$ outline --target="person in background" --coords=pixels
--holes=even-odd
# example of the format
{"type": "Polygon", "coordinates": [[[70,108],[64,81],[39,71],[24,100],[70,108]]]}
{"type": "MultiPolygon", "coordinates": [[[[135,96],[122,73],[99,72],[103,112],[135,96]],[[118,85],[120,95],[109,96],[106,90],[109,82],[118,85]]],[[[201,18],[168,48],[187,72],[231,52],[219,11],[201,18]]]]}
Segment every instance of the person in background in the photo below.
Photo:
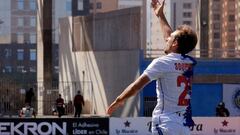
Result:
{"type": "Polygon", "coordinates": [[[25,99],[25,103],[27,103],[31,106],[33,96],[34,96],[33,88],[30,88],[26,93],[25,99]]]}
{"type": "Polygon", "coordinates": [[[76,97],[75,95],[74,102],[75,112],[74,117],[80,117],[80,115],[82,111],[82,106],[84,106],[84,100],[83,96],[82,96],[80,91],[78,91],[76,97]]]}
{"type": "Polygon", "coordinates": [[[217,105],[216,110],[216,116],[219,117],[229,117],[230,115],[229,111],[228,110],[225,106],[225,103],[223,102],[221,102],[217,105]]]}
{"type": "Polygon", "coordinates": [[[20,110],[19,117],[24,118],[32,118],[32,117],[36,118],[36,113],[34,109],[34,108],[31,107],[29,103],[26,103],[24,107],[20,110]]]}
{"type": "Polygon", "coordinates": [[[56,105],[58,114],[58,117],[61,118],[61,117],[64,113],[64,100],[61,96],[61,94],[59,94],[59,96],[56,101],[56,105]]]}

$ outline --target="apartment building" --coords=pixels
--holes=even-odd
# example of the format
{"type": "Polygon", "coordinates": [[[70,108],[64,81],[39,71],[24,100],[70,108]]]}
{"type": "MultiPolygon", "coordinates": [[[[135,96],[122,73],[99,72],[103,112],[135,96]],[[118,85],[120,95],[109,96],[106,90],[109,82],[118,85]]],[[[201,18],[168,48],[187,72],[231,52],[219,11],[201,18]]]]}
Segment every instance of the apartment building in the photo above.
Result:
{"type": "Polygon", "coordinates": [[[209,56],[212,57],[233,58],[237,56],[238,56],[239,32],[239,6],[240,2],[239,1],[231,0],[226,1],[222,0],[211,0],[213,1],[209,1],[209,51],[209,56]]]}
{"type": "MultiPolygon", "coordinates": [[[[37,13],[37,0],[0,0],[0,50],[1,60],[0,67],[0,74],[8,76],[18,82],[36,81],[37,63],[37,33],[36,29],[37,25],[36,17],[37,13]]],[[[58,19],[64,17],[73,15],[84,15],[89,14],[89,1],[83,0],[52,0],[52,28],[53,40],[52,38],[53,46],[52,54],[53,56],[53,80],[58,81],[58,40],[59,34],[58,32],[59,28],[58,23],[58,19]]]]}

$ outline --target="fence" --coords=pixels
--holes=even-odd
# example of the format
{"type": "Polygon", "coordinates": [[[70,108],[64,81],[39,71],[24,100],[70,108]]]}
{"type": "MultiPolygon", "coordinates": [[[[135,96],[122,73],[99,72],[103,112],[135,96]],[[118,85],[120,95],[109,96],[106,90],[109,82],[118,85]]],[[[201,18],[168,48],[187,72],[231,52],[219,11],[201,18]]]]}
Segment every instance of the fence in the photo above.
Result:
{"type": "MultiPolygon", "coordinates": [[[[238,49],[225,49],[217,48],[214,48],[210,49],[196,49],[191,52],[190,55],[195,57],[198,58],[202,58],[217,59],[238,58],[240,58],[240,50],[238,49]]],[[[147,49],[145,50],[144,51],[144,57],[147,58],[155,58],[160,56],[165,55],[164,50],[162,49],[147,49]]]]}
{"type": "Polygon", "coordinates": [[[85,105],[83,109],[83,113],[88,114],[92,114],[94,110],[93,98],[92,83],[90,82],[60,82],[52,83],[51,87],[46,88],[44,87],[44,83],[42,82],[34,82],[22,84],[16,83],[17,82],[0,81],[0,117],[10,117],[17,116],[19,111],[25,104],[26,92],[27,92],[29,88],[33,88],[34,97],[33,95],[31,106],[36,110],[43,109],[44,111],[44,115],[52,115],[53,109],[54,105],[55,107],[55,102],[58,97],[59,92],[60,93],[64,99],[65,105],[65,114],[70,115],[72,115],[74,111],[73,101],[74,97],[78,90],[80,90],[83,96],[85,101],[85,105]],[[38,91],[41,91],[43,95],[42,101],[38,97],[40,92],[38,91]],[[39,102],[43,104],[43,106],[39,106],[39,102]]]}

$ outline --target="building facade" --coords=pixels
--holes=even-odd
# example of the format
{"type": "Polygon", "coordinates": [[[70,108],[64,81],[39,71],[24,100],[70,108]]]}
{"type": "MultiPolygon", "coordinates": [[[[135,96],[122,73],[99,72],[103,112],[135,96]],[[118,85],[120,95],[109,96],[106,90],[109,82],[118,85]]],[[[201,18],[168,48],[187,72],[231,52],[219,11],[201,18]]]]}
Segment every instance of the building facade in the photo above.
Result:
{"type": "Polygon", "coordinates": [[[209,30],[209,56],[212,57],[232,58],[239,57],[238,49],[239,31],[239,6],[240,2],[239,1],[231,0],[227,1],[221,0],[212,0],[214,1],[209,1],[209,30]]]}

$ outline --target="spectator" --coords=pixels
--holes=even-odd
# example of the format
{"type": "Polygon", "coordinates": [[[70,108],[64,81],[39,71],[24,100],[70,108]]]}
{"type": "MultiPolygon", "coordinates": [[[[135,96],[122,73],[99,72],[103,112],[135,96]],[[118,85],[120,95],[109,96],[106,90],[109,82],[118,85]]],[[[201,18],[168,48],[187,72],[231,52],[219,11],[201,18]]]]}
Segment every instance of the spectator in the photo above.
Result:
{"type": "Polygon", "coordinates": [[[221,102],[217,105],[216,110],[216,116],[221,117],[229,117],[230,114],[227,108],[225,108],[225,103],[223,102],[221,102]]]}
{"type": "Polygon", "coordinates": [[[61,94],[59,94],[59,96],[56,101],[56,105],[59,119],[64,113],[64,100],[61,96],[61,94]]]}
{"type": "Polygon", "coordinates": [[[34,96],[33,88],[30,88],[26,93],[25,99],[25,103],[28,103],[30,107],[31,105],[33,96],[34,96]]]}
{"type": "Polygon", "coordinates": [[[74,101],[75,113],[74,117],[80,117],[80,115],[82,111],[82,106],[84,106],[84,100],[83,96],[82,96],[80,91],[78,91],[76,97],[75,95],[74,101]]]}
{"type": "Polygon", "coordinates": [[[34,109],[34,108],[31,107],[29,103],[26,103],[24,107],[20,110],[19,117],[26,118],[32,118],[32,117],[36,118],[36,113],[34,109]]]}

